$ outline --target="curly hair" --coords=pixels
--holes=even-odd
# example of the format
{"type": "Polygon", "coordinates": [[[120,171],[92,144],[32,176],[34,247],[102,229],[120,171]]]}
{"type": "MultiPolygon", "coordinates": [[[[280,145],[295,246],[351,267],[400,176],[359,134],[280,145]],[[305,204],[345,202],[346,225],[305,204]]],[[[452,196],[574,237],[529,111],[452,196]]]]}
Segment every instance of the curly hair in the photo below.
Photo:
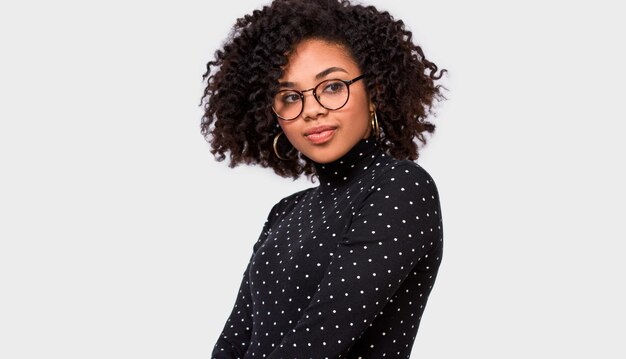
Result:
{"type": "Polygon", "coordinates": [[[278,90],[278,81],[293,49],[303,40],[316,39],[343,46],[367,76],[365,80],[367,91],[375,105],[381,132],[380,144],[384,150],[395,158],[416,160],[420,155],[414,137],[426,145],[424,132],[433,133],[436,125],[426,121],[435,100],[445,99],[442,93],[443,86],[434,83],[444,75],[445,68],[437,75],[437,66],[426,59],[421,48],[413,43],[411,31],[406,30],[403,21],[394,19],[387,11],[381,12],[374,7],[351,4],[349,0],[274,0],[271,4],[242,17],[237,20],[222,48],[215,52],[213,61],[208,62],[202,79],[208,81],[200,103],[205,105],[201,124],[201,133],[211,146],[211,152],[218,161],[223,161],[229,151],[231,168],[242,163],[272,168],[277,175],[296,179],[303,174],[310,178],[316,176],[313,162],[286,143],[279,144],[279,152],[286,160],[277,159],[272,147],[274,137],[281,129],[271,108],[273,95],[278,90]]]}

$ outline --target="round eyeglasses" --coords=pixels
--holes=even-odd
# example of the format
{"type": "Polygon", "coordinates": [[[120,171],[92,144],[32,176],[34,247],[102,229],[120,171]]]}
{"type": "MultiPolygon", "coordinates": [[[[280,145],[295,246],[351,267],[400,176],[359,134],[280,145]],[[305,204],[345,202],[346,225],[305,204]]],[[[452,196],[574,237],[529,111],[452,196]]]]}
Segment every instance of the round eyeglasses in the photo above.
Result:
{"type": "Polygon", "coordinates": [[[272,108],[277,117],[285,121],[290,121],[299,117],[304,108],[304,92],[312,91],[313,96],[320,105],[326,109],[331,110],[337,110],[343,107],[348,101],[350,93],[349,88],[351,84],[363,78],[365,73],[351,80],[331,79],[323,81],[318,84],[313,88],[301,91],[290,89],[281,90],[274,95],[272,108]]]}

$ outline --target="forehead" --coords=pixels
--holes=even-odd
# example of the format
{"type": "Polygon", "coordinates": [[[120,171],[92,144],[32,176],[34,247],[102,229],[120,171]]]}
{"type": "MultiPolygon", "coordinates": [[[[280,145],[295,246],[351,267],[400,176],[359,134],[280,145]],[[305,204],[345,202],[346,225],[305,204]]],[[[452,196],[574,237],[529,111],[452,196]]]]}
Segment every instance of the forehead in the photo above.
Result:
{"type": "Polygon", "coordinates": [[[347,50],[341,45],[331,43],[321,40],[313,39],[315,40],[306,40],[298,44],[293,51],[288,57],[288,63],[284,68],[281,80],[288,81],[296,83],[313,79],[318,73],[331,67],[339,67],[345,69],[351,76],[359,72],[358,66],[347,50]]]}

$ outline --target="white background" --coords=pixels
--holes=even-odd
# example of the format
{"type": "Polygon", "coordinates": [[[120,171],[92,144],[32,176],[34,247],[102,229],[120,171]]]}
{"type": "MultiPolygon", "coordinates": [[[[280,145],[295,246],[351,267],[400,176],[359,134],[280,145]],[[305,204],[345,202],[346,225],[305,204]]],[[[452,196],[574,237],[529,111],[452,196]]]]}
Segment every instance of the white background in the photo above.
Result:
{"type": "MultiPolygon", "coordinates": [[[[207,358],[234,303],[239,281],[270,207],[285,195],[317,184],[280,178],[267,169],[236,167],[215,161],[199,131],[202,74],[236,19],[266,2],[152,1],[24,1],[0,4],[0,358],[207,358]]],[[[625,62],[623,13],[617,1],[416,1],[368,1],[404,20],[429,59],[450,72],[444,79],[449,100],[440,104],[437,117],[430,119],[439,127],[418,161],[434,177],[441,195],[445,244],[443,262],[420,327],[411,358],[625,358],[626,350],[623,345],[626,295],[624,289],[624,184],[625,62]]]]}

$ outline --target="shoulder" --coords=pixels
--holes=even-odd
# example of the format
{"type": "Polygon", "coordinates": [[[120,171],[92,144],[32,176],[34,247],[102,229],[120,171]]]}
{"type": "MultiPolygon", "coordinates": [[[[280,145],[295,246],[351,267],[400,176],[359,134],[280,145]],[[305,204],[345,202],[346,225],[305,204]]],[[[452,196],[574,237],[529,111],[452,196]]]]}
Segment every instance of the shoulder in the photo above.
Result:
{"type": "Polygon", "coordinates": [[[286,205],[290,203],[298,202],[303,198],[310,192],[314,190],[317,187],[312,187],[310,188],[304,189],[291,194],[280,199],[276,204],[278,206],[282,205],[286,205]]]}
{"type": "Polygon", "coordinates": [[[314,187],[301,190],[296,192],[282,198],[274,204],[270,211],[267,219],[270,223],[274,221],[286,213],[297,204],[306,197],[309,193],[315,189],[314,187]]]}
{"type": "Polygon", "coordinates": [[[378,191],[406,192],[409,193],[437,192],[437,187],[433,178],[427,170],[419,164],[410,160],[402,160],[392,159],[388,165],[373,184],[371,189],[378,191]]]}
{"type": "Polygon", "coordinates": [[[304,190],[298,191],[292,194],[282,198],[277,202],[273,206],[267,215],[266,221],[264,223],[262,232],[253,248],[253,253],[257,250],[270,233],[274,224],[279,222],[289,210],[303,198],[307,193],[314,188],[310,188],[304,190]]]}
{"type": "Polygon", "coordinates": [[[393,209],[393,213],[422,211],[437,210],[439,213],[440,201],[438,189],[434,180],[430,173],[423,167],[417,163],[409,160],[402,160],[392,159],[376,177],[364,191],[355,212],[373,210],[382,206],[393,209]],[[410,206],[404,206],[407,202],[410,206]]]}
{"type": "Polygon", "coordinates": [[[394,160],[380,172],[370,186],[365,189],[362,197],[352,214],[352,228],[359,234],[357,227],[362,226],[377,233],[397,234],[408,233],[409,238],[413,235],[428,232],[434,232],[441,227],[441,209],[437,187],[430,173],[420,165],[410,160],[394,160]]]}

